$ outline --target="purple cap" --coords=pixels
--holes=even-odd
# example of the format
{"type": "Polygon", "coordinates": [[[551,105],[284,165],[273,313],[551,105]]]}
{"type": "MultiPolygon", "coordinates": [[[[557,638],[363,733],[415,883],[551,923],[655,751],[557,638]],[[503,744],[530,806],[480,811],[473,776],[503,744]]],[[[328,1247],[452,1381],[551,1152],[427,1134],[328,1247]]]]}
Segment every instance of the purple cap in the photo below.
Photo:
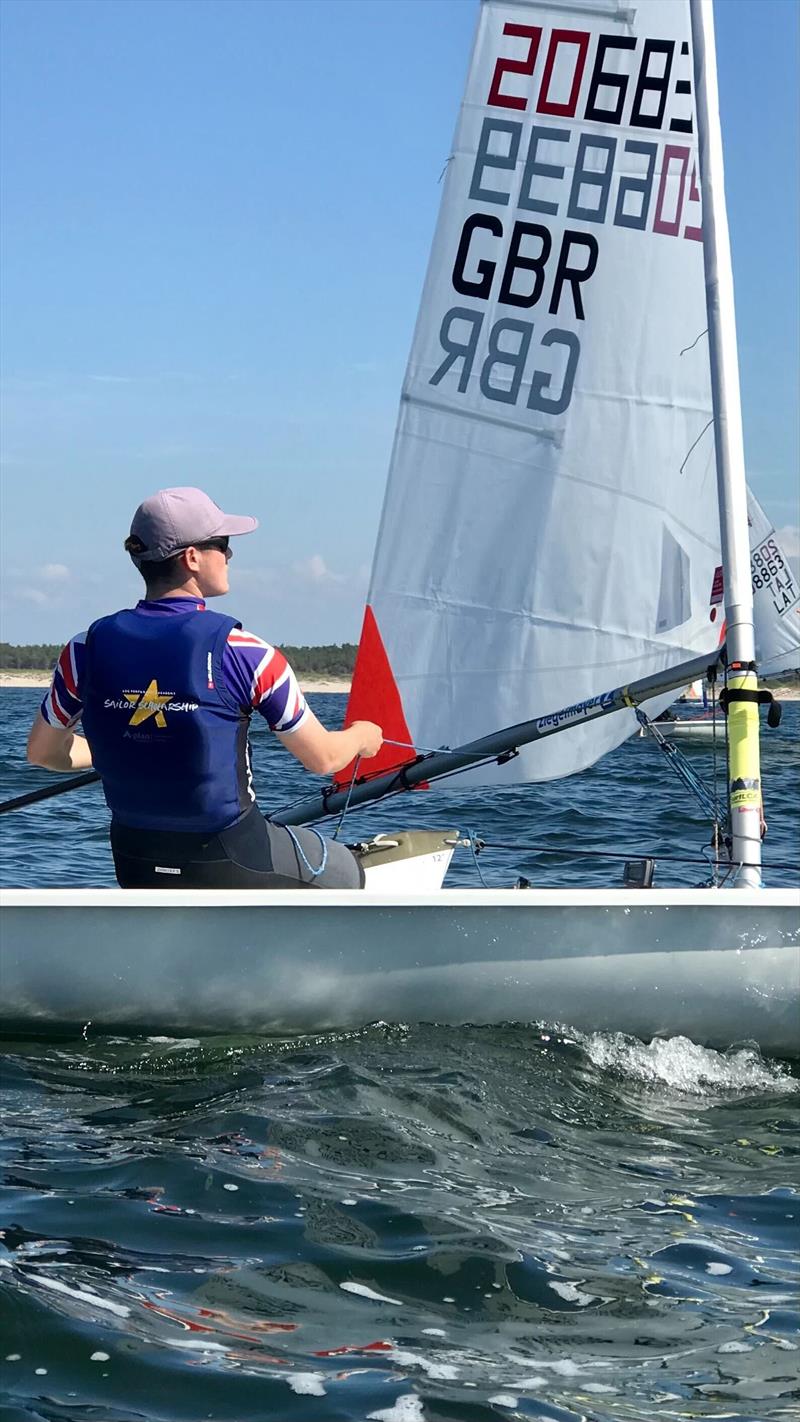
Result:
{"type": "Polygon", "coordinates": [[[255,517],[225,514],[203,490],[191,486],[163,489],[146,499],[136,510],[131,525],[130,536],[125,545],[136,563],[164,561],[189,546],[220,536],[233,536],[249,533],[259,525],[255,517]]]}

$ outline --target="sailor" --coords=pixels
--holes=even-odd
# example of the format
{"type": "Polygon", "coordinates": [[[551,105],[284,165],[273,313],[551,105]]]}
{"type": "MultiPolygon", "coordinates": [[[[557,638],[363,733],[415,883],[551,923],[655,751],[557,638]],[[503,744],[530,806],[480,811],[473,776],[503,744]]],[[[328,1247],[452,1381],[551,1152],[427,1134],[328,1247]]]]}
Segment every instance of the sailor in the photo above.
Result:
{"type": "Polygon", "coordinates": [[[117,882],[127,888],[338,888],[364,885],[361,864],[345,846],[308,829],[291,829],[269,823],[256,808],[247,731],[252,713],[257,711],[302,765],[316,774],[331,775],[359,757],[374,757],[382,744],[382,730],[372,722],[358,721],[341,731],[327,731],[307,705],[291,668],[279,650],[246,630],[234,618],[207,609],[206,600],[229,592],[230,539],[256,529],[256,518],[226,514],[199,488],[181,487],[159,490],[136,509],[125,548],[145,580],[145,597],[134,607],[101,618],[65,646],[28,739],[28,761],[57,772],[96,767],[111,814],[111,843],[117,882]],[[84,737],[74,730],[81,720],[84,737]]]}

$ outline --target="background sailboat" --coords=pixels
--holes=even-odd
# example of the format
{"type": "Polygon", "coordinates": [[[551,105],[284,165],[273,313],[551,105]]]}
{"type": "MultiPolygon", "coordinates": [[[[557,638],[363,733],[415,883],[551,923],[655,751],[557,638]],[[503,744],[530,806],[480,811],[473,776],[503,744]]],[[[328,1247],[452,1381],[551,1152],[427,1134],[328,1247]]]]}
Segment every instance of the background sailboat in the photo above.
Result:
{"type": "MultiPolygon", "coordinates": [[[[776,678],[785,673],[796,673],[800,665],[800,583],[780,542],[777,533],[753,494],[748,488],[747,497],[756,658],[762,676],[776,678]]],[[[721,745],[724,732],[720,717],[711,704],[708,685],[703,678],[691,685],[680,699],[687,711],[663,713],[670,719],[659,720],[659,732],[670,740],[709,745],[717,735],[721,745]]]]}

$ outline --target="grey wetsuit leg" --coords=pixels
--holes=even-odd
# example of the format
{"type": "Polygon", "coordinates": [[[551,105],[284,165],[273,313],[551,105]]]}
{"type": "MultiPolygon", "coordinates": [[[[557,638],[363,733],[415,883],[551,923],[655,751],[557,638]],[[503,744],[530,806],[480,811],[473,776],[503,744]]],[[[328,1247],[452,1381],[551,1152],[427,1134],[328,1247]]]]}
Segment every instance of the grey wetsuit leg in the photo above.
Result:
{"type": "Polygon", "coordinates": [[[360,862],[346,846],[329,838],[324,839],[325,850],[317,833],[303,827],[293,827],[291,832],[285,827],[267,822],[273,873],[309,888],[360,888],[364,886],[364,872],[360,862]],[[311,872],[320,866],[326,852],[326,862],[324,870],[316,876],[311,872]]]}

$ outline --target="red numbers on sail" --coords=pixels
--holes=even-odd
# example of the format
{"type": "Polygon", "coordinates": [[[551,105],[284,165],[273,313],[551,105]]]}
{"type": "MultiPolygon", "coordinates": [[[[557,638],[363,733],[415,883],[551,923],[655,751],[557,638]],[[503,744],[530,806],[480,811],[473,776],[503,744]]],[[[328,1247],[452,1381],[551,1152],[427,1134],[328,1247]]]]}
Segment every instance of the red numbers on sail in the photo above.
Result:
{"type": "Polygon", "coordinates": [[[592,122],[655,130],[667,127],[670,132],[692,134],[689,44],[669,39],[646,38],[641,40],[621,34],[600,34],[595,38],[587,31],[556,28],[544,40],[542,27],[508,23],[502,28],[515,52],[497,56],[486,103],[491,106],[521,112],[581,119],[592,122]]]}

